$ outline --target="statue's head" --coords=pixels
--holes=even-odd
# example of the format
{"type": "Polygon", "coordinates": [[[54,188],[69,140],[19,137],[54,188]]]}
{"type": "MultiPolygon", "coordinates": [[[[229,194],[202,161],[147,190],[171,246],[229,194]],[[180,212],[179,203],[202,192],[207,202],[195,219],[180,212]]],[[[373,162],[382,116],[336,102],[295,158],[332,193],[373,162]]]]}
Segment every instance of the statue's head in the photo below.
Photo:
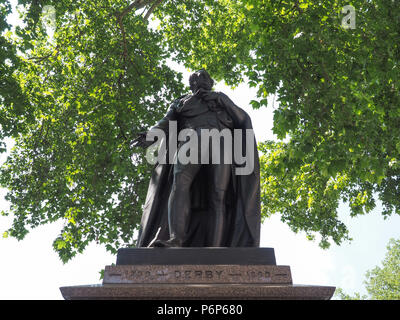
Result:
{"type": "Polygon", "coordinates": [[[192,74],[189,78],[189,82],[190,88],[192,92],[196,92],[198,89],[202,88],[206,90],[211,90],[214,84],[214,81],[210,76],[206,70],[202,69],[200,69],[192,74]]]}

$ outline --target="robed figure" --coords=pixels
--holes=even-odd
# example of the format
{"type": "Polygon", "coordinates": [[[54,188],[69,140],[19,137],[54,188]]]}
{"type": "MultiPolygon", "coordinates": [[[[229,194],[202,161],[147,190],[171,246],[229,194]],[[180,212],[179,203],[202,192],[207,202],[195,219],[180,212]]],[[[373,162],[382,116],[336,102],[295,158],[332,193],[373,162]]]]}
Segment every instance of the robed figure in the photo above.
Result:
{"type": "MultiPolygon", "coordinates": [[[[186,146],[184,141],[179,141],[173,163],[156,163],[150,182],[143,212],[137,245],[139,247],[259,247],[260,233],[260,181],[259,158],[254,134],[249,137],[248,133],[253,133],[250,115],[234,104],[224,93],[212,91],[214,81],[204,69],[190,75],[189,83],[192,93],[176,99],[171,105],[163,119],[148,131],[161,128],[169,138],[170,121],[176,121],[178,131],[191,129],[199,146],[209,142],[201,133],[207,130],[224,130],[232,133],[232,137],[236,138],[235,142],[222,138],[218,146],[221,156],[220,161],[212,161],[212,156],[215,151],[215,145],[211,143],[212,147],[199,149],[197,161],[187,163],[179,159],[179,151],[186,146]],[[230,154],[231,163],[224,161],[229,150],[233,153],[239,145],[242,155],[247,152],[246,159],[251,162],[251,171],[238,174],[243,164],[230,154]],[[233,135],[239,131],[240,135],[233,135]]],[[[141,133],[134,142],[135,146],[147,147],[154,142],[146,140],[146,133],[141,133]]]]}

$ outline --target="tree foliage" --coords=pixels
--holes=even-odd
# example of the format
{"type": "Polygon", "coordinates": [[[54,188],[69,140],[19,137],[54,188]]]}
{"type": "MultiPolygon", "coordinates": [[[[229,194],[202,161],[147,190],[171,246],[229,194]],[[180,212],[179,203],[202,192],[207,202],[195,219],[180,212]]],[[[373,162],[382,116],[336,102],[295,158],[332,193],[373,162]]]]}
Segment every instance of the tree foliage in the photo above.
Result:
{"type": "Polygon", "coordinates": [[[385,258],[382,262],[382,267],[377,266],[366,273],[366,280],[364,281],[369,297],[365,295],[361,295],[357,293],[353,296],[347,294],[340,288],[335,294],[343,300],[363,300],[367,299],[378,300],[400,300],[400,240],[391,239],[387,247],[385,258]]]}
{"type": "MultiPolygon", "coordinates": [[[[384,203],[383,216],[400,213],[399,175],[400,163],[399,31],[400,7],[392,0],[352,1],[356,14],[356,29],[344,29],[342,8],[349,3],[339,0],[314,1],[196,0],[134,1],[119,0],[77,1],[18,1],[25,6],[25,26],[17,29],[13,39],[4,35],[1,56],[13,58],[7,70],[4,77],[9,83],[0,93],[2,137],[13,136],[17,144],[1,171],[0,183],[9,189],[8,198],[15,221],[8,234],[22,239],[31,227],[61,219],[66,225],[53,245],[65,262],[93,240],[107,244],[109,251],[131,243],[132,232],[138,225],[150,170],[140,151],[129,147],[133,128],[138,131],[151,125],[165,112],[169,102],[185,91],[180,76],[166,65],[169,57],[191,69],[206,68],[214,78],[235,86],[244,81],[257,88],[258,98],[250,103],[255,108],[266,108],[268,95],[276,94],[279,102],[274,111],[274,132],[280,141],[260,142],[262,179],[262,210],[264,218],[276,213],[295,231],[305,230],[310,240],[320,233],[322,247],[328,247],[332,241],[338,244],[349,238],[346,226],[338,219],[337,208],[340,201],[349,203],[352,217],[369,212],[375,207],[374,194],[384,203]],[[56,8],[56,28],[53,41],[49,41],[41,21],[41,11],[46,4],[56,8]],[[151,12],[158,19],[158,29],[151,27],[149,21],[151,12]]],[[[2,12],[9,12],[7,1],[3,1],[2,12]]]]}
{"type": "MultiPolygon", "coordinates": [[[[136,133],[151,125],[163,115],[170,101],[183,92],[182,77],[167,66],[166,61],[170,54],[166,51],[161,34],[148,27],[148,22],[141,14],[129,13],[138,7],[128,7],[125,1],[41,1],[26,3],[25,28],[16,30],[15,46],[22,52],[19,65],[13,75],[28,103],[23,105],[32,122],[21,116],[21,126],[14,137],[16,144],[1,171],[1,183],[9,189],[6,199],[11,202],[11,210],[15,218],[8,235],[21,239],[34,227],[61,219],[65,221],[64,227],[53,245],[63,261],[67,261],[77,252],[81,252],[90,241],[106,244],[108,250],[115,252],[118,247],[132,243],[132,233],[137,228],[147,187],[150,168],[139,150],[133,150],[130,144],[136,133]],[[50,3],[56,8],[56,28],[53,41],[49,40],[42,22],[41,9],[50,3]]],[[[3,104],[2,112],[11,117],[15,114],[11,104],[3,104]]]]}
{"type": "Polygon", "coordinates": [[[400,212],[398,179],[400,154],[399,63],[400,54],[398,25],[400,10],[397,1],[352,1],[356,14],[356,29],[343,29],[342,22],[346,15],[340,14],[347,1],[212,1],[192,2],[168,1],[159,13],[162,27],[181,62],[192,68],[206,67],[216,77],[234,86],[247,77],[249,85],[258,88],[258,100],[251,103],[256,109],[267,105],[267,95],[277,93],[279,105],[274,111],[274,132],[279,139],[287,138],[287,142],[266,142],[260,146],[265,155],[261,159],[263,213],[265,217],[278,212],[294,231],[305,230],[311,239],[317,233],[322,235],[321,246],[327,247],[331,238],[337,244],[349,237],[345,225],[337,219],[337,208],[340,200],[349,203],[352,217],[371,211],[375,206],[374,193],[384,204],[383,216],[400,212]]]}
{"type": "MultiPolygon", "coordinates": [[[[9,29],[10,27],[6,19],[11,12],[11,7],[10,3],[2,1],[0,4],[0,107],[0,153],[5,151],[4,137],[15,136],[20,126],[19,121],[24,115],[24,107],[25,101],[18,82],[13,76],[14,71],[18,69],[20,60],[17,56],[15,47],[8,39],[10,33],[9,29]]],[[[27,122],[33,119],[26,114],[25,114],[27,122]]]]}

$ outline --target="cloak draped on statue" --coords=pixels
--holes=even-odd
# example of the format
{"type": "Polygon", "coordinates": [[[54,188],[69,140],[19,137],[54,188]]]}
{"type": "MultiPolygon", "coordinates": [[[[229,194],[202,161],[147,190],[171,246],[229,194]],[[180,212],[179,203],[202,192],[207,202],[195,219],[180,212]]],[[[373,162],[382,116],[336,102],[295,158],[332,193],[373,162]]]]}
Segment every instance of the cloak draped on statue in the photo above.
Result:
{"type": "MultiPolygon", "coordinates": [[[[236,175],[235,170],[238,165],[233,161],[229,186],[226,196],[226,214],[224,227],[223,246],[228,247],[258,247],[260,239],[260,227],[261,223],[260,212],[260,173],[258,152],[255,137],[252,157],[247,155],[246,138],[243,133],[242,138],[242,151],[246,150],[247,159],[252,159],[254,163],[254,170],[248,175],[236,175]]],[[[149,247],[157,240],[169,240],[168,213],[168,201],[173,181],[173,164],[163,164],[157,163],[152,174],[144,207],[137,244],[138,247],[149,247]]],[[[207,174],[202,174],[203,166],[193,181],[190,191],[191,197],[191,211],[186,233],[187,237],[182,246],[187,247],[205,247],[207,235],[213,228],[210,224],[214,220],[209,218],[207,192],[207,174]]],[[[218,101],[231,117],[235,129],[243,129],[245,133],[247,129],[253,129],[250,117],[246,112],[237,106],[224,94],[220,93],[221,97],[218,101]]],[[[173,114],[181,101],[186,96],[183,96],[173,102],[164,120],[164,124],[173,118],[168,116],[173,114]]]]}

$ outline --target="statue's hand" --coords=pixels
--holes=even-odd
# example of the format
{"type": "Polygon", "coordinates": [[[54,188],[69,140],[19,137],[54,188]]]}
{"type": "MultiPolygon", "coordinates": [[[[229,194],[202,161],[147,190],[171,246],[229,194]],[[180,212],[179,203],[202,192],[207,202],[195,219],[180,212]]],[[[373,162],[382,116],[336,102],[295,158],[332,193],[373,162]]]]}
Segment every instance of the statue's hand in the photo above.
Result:
{"type": "Polygon", "coordinates": [[[139,147],[146,148],[152,144],[154,142],[152,141],[146,141],[146,138],[147,132],[140,132],[137,137],[137,138],[132,141],[131,146],[135,147],[139,147]]]}

